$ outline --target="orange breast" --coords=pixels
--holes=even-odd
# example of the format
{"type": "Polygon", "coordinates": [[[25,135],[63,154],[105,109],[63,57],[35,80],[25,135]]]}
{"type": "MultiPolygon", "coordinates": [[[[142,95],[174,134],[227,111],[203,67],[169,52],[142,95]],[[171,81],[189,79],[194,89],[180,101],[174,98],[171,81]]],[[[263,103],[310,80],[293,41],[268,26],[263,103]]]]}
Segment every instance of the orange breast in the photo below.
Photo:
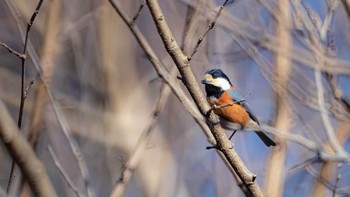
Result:
{"type": "MultiPolygon", "coordinates": [[[[249,120],[249,116],[245,108],[238,104],[234,104],[231,106],[229,106],[222,108],[214,110],[214,113],[227,120],[232,122],[237,123],[243,126],[245,126],[249,120]]],[[[212,100],[208,100],[210,105],[213,106],[215,105],[219,107],[225,104],[228,104],[233,102],[233,101],[227,92],[222,93],[222,94],[219,99],[212,100]]]]}

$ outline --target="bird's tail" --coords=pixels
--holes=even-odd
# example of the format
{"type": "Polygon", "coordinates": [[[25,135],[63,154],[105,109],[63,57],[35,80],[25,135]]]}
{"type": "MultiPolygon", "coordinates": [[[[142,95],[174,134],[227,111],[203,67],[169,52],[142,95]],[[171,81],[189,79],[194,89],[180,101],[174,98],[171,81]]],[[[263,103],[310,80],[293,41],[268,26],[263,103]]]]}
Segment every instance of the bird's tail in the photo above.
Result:
{"type": "MultiPolygon", "coordinates": [[[[247,130],[251,130],[255,131],[255,132],[264,143],[265,145],[269,147],[272,146],[276,146],[276,144],[268,135],[264,133],[259,125],[254,121],[252,120],[251,119],[245,127],[247,130]]],[[[242,129],[240,125],[235,123],[233,123],[222,118],[223,119],[220,119],[221,126],[225,129],[232,130],[238,130],[242,129]]]]}
{"type": "Polygon", "coordinates": [[[272,146],[276,146],[276,143],[268,136],[262,131],[255,131],[255,132],[264,143],[265,145],[269,147],[272,146]]]}
{"type": "Polygon", "coordinates": [[[269,147],[272,146],[276,146],[276,144],[266,133],[262,131],[260,126],[255,121],[251,120],[250,120],[246,126],[247,127],[250,129],[254,130],[255,132],[264,143],[265,145],[269,147]]]}

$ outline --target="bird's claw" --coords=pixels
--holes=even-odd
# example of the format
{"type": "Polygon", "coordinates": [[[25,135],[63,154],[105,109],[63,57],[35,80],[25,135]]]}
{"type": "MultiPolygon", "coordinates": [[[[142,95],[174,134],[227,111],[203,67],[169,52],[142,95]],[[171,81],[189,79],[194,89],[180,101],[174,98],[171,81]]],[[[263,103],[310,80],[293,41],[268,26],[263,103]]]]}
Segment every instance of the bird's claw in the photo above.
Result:
{"type": "Polygon", "coordinates": [[[213,148],[217,149],[217,146],[215,145],[211,146],[207,146],[206,149],[207,150],[213,149],[213,148]]]}

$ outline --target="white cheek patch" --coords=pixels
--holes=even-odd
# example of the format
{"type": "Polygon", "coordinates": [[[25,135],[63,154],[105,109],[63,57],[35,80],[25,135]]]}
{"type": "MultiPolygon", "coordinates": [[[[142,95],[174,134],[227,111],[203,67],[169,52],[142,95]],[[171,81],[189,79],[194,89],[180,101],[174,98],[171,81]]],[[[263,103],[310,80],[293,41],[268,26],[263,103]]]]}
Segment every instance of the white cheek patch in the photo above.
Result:
{"type": "Polygon", "coordinates": [[[215,85],[219,87],[221,87],[222,90],[229,90],[231,87],[230,83],[225,79],[223,78],[216,78],[215,81],[215,85]]]}

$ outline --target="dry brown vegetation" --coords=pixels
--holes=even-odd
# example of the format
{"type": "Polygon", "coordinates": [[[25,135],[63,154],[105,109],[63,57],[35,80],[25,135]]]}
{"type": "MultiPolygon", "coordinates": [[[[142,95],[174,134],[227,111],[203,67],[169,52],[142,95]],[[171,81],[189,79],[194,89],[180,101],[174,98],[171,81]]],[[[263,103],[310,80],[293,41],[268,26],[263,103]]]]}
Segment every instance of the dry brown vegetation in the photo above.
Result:
{"type": "Polygon", "coordinates": [[[50,0],[38,1],[2,0],[0,5],[0,139],[0,196],[148,196],[315,196],[350,195],[349,181],[350,81],[349,37],[350,1],[331,0],[315,2],[303,0],[259,0],[213,1],[191,0],[172,1],[142,0],[50,0]],[[200,82],[206,70],[213,67],[223,69],[253,107],[264,129],[273,136],[278,145],[273,148],[266,148],[252,132],[240,132],[233,137],[234,149],[219,124],[215,124],[218,120],[206,102],[200,82]],[[217,150],[205,150],[208,145],[215,145],[217,150]]]}

